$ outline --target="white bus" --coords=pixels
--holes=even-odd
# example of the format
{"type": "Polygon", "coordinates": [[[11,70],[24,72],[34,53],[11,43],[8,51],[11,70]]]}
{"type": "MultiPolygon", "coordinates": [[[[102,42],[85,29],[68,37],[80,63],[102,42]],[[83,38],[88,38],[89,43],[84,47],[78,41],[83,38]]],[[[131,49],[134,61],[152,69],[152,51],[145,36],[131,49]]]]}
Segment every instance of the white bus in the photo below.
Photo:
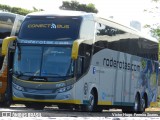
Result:
{"type": "MultiPolygon", "coordinates": [[[[1,54],[2,50],[2,43],[4,38],[12,36],[17,36],[19,29],[21,24],[24,19],[24,18],[25,17],[20,15],[7,12],[1,12],[0,10],[0,106],[7,106],[5,100],[6,102],[6,98],[7,82],[7,61],[6,57],[8,57],[1,54]]],[[[6,50],[8,47],[9,46],[6,46],[6,50]]]]}
{"type": "Polygon", "coordinates": [[[121,108],[125,112],[144,112],[145,108],[149,107],[151,103],[156,101],[157,95],[158,71],[158,41],[145,36],[133,29],[107,19],[99,17],[94,14],[90,13],[67,11],[59,11],[61,12],[46,13],[44,12],[34,13],[27,15],[20,29],[19,35],[16,40],[16,46],[13,55],[14,62],[12,67],[12,73],[8,77],[12,87],[11,94],[11,100],[16,103],[23,103],[28,107],[32,107],[42,109],[48,104],[57,104],[59,108],[72,107],[86,111],[102,111],[103,109],[116,108],[121,108]]]}

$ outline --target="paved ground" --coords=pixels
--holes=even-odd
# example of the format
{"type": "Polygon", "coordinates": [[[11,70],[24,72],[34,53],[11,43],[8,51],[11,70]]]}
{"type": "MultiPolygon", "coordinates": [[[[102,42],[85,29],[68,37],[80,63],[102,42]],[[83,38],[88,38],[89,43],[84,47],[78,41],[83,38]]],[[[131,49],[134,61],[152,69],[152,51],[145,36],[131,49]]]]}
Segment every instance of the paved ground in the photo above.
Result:
{"type": "Polygon", "coordinates": [[[27,108],[23,105],[13,105],[9,108],[0,108],[0,116],[7,116],[7,114],[11,115],[13,117],[20,117],[18,118],[25,117],[41,117],[46,117],[50,119],[52,118],[63,117],[72,117],[76,118],[79,117],[86,118],[91,117],[106,118],[111,117],[115,118],[124,117],[144,117],[146,118],[155,117],[155,119],[160,118],[160,108],[152,108],[146,109],[146,112],[142,114],[123,114],[120,109],[117,109],[105,110],[101,113],[97,112],[92,112],[94,113],[88,112],[73,111],[65,110],[59,110],[58,107],[54,106],[50,107],[45,107],[44,110],[35,110],[27,108]],[[3,115],[2,114],[3,111],[3,115]]]}

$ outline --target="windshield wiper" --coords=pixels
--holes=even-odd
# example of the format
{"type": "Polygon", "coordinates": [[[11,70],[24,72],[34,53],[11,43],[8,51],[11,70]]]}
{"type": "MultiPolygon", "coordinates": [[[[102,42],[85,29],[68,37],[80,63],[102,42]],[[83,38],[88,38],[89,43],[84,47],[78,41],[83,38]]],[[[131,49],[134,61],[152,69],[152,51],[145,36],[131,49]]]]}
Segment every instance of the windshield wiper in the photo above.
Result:
{"type": "Polygon", "coordinates": [[[24,75],[22,72],[15,71],[14,73],[16,76],[18,78],[24,75]]]}
{"type": "Polygon", "coordinates": [[[21,73],[23,72],[17,72],[17,71],[14,73],[18,79],[19,77],[24,76],[28,76],[26,74],[30,73],[32,75],[34,73],[30,72],[25,72],[21,73]]]}

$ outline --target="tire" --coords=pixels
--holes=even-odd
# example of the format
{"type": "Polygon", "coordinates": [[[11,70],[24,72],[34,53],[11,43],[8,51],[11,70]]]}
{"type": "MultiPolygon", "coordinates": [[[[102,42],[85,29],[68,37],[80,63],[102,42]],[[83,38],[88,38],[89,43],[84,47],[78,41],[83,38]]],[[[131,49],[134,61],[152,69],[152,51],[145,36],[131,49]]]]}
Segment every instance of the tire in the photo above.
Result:
{"type": "Polygon", "coordinates": [[[32,108],[36,110],[43,110],[45,106],[46,105],[41,104],[43,105],[32,103],[28,103],[24,105],[27,107],[25,108],[32,108]]]}
{"type": "Polygon", "coordinates": [[[139,113],[140,111],[140,99],[138,93],[135,98],[135,104],[134,102],[133,112],[139,113]]]}
{"type": "Polygon", "coordinates": [[[137,94],[135,98],[135,104],[133,110],[135,113],[143,113],[145,110],[145,100],[143,96],[142,100],[138,94],[137,94]]]}
{"type": "Polygon", "coordinates": [[[140,99],[140,96],[137,94],[135,98],[135,102],[133,107],[126,107],[122,109],[122,112],[125,113],[143,113],[145,110],[145,99],[144,98],[140,99]]]}
{"type": "Polygon", "coordinates": [[[0,103],[0,107],[8,108],[12,105],[11,104],[8,100],[7,102],[2,102],[0,103]]]}
{"type": "Polygon", "coordinates": [[[89,101],[90,102],[86,105],[81,106],[81,111],[94,112],[102,112],[102,109],[97,106],[97,100],[96,95],[93,89],[90,93],[89,101]]]}
{"type": "Polygon", "coordinates": [[[95,107],[96,103],[95,95],[93,91],[93,89],[90,94],[89,101],[88,105],[86,107],[88,112],[89,111],[90,112],[95,111],[95,107]]]}
{"type": "Polygon", "coordinates": [[[5,99],[1,102],[0,103],[0,107],[9,108],[11,106],[11,102],[8,97],[7,93],[5,93],[4,98],[5,99]]]}
{"type": "Polygon", "coordinates": [[[145,112],[146,104],[145,105],[146,101],[144,97],[141,99],[141,103],[140,106],[141,104],[140,111],[141,113],[145,112]]]}

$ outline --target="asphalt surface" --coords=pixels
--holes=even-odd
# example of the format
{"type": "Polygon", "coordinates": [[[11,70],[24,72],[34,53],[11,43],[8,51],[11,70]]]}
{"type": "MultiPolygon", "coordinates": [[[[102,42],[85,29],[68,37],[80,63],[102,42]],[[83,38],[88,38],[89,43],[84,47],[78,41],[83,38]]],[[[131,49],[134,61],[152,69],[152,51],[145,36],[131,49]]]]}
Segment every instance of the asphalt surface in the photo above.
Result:
{"type": "MultiPolygon", "coordinates": [[[[58,109],[58,107],[56,106],[46,107],[42,110],[36,110],[29,108],[27,108],[23,105],[13,105],[9,108],[0,108],[0,117],[16,117],[21,118],[28,117],[41,118],[45,118],[54,119],[58,117],[59,118],[65,117],[74,118],[86,118],[90,117],[95,118],[108,118],[113,117],[114,119],[116,118],[123,118],[136,117],[134,118],[142,117],[140,118],[145,117],[143,118],[147,119],[151,118],[160,119],[160,111],[148,111],[144,113],[140,114],[136,114],[122,113],[123,112],[119,109],[103,110],[103,112],[83,112],[74,110],[70,110],[58,109]]],[[[119,119],[115,119],[117,120],[119,119]]]]}

